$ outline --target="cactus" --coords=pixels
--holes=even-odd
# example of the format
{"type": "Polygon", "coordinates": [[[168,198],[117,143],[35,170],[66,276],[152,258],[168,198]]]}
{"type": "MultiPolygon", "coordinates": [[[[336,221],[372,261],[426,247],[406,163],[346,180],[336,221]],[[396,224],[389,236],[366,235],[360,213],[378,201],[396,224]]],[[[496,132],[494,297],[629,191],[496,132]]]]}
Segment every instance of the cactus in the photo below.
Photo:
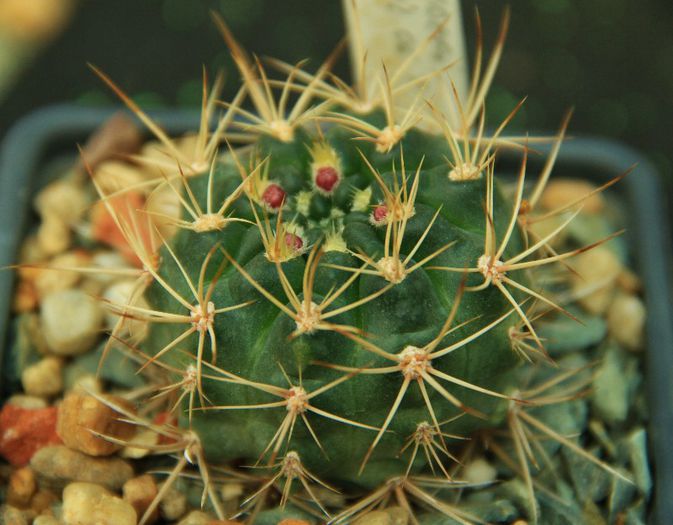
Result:
{"type": "MultiPolygon", "coordinates": [[[[293,498],[295,484],[324,512],[319,486],[354,494],[372,489],[371,494],[336,517],[346,522],[393,494],[408,509],[407,495],[465,524],[472,517],[432,496],[422,483],[432,474],[452,487],[455,443],[480,431],[520,420],[603,467],[610,468],[528,414],[533,401],[518,383],[518,372],[528,361],[549,359],[533,322],[535,306],[563,310],[537,283],[536,270],[572,257],[596,244],[557,254],[547,245],[573,217],[540,238],[528,226],[564,135],[566,118],[534,191],[525,191],[527,142],[500,135],[520,104],[491,136],[485,136],[483,103],[504,39],[503,30],[481,82],[474,82],[458,130],[433,106],[423,120],[432,131],[418,129],[422,102],[400,112],[393,101],[399,89],[421,89],[421,82],[403,85],[385,70],[380,91],[370,96],[328,78],[331,58],[314,74],[278,61],[274,64],[288,75],[284,81],[270,81],[262,65],[252,62],[220,19],[218,23],[245,83],[211,133],[208,125],[215,112],[220,80],[209,94],[204,77],[203,119],[192,152],[172,140],[105,75],[97,72],[157,135],[167,156],[137,159],[162,168],[155,191],[168,190],[182,207],[179,217],[155,212],[122,216],[102,191],[103,200],[141,263],[136,292],[128,303],[107,305],[121,316],[106,351],[121,341],[126,319],[146,321],[151,329],[142,342],[126,342],[127,351],[162,375],[155,392],[176,419],[159,424],[116,406],[127,417],[160,433],[168,443],[160,452],[183,452],[175,473],[190,463],[199,466],[205,491],[219,516],[224,515],[211,481],[213,465],[254,465],[263,469],[265,482],[252,491],[246,511],[259,512],[272,486],[282,483],[281,504],[293,498]],[[524,152],[514,191],[504,192],[496,175],[495,156],[499,147],[517,147],[524,152]],[[255,109],[254,113],[241,108],[246,95],[255,109]],[[229,142],[246,142],[236,149],[229,142]]],[[[520,452],[521,470],[532,495],[526,457],[520,452]]]]}

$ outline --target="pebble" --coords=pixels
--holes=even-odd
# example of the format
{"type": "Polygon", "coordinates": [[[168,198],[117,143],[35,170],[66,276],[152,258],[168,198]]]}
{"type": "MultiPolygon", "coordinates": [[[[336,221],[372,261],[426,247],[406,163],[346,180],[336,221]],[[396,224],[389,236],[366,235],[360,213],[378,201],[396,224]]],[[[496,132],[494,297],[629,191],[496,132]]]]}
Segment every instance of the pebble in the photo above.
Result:
{"type": "Polygon", "coordinates": [[[0,508],[0,524],[5,525],[28,525],[29,523],[28,519],[25,513],[21,510],[14,507],[10,505],[2,505],[0,508]]]}
{"type": "MultiPolygon", "coordinates": [[[[543,239],[550,235],[562,225],[568,218],[565,214],[554,216],[552,216],[544,220],[528,223],[527,227],[533,234],[536,239],[543,239]]],[[[568,228],[563,228],[547,241],[547,244],[551,247],[557,249],[565,243],[568,237],[568,228]]]]}
{"type": "Polygon", "coordinates": [[[47,345],[53,353],[60,355],[77,355],[90,350],[97,340],[103,319],[103,312],[98,302],[82,291],[73,289],[54,293],[46,297],[42,303],[41,318],[44,335],[47,345]]]}
{"type": "MultiPolygon", "coordinates": [[[[150,161],[154,160],[165,164],[167,156],[165,147],[162,142],[155,140],[151,141],[147,141],[141,146],[139,155],[144,161],[150,161]]],[[[142,166],[145,172],[155,178],[160,176],[159,170],[149,163],[146,167],[143,161],[142,166]]],[[[193,148],[189,155],[193,155],[193,148]]]]}
{"type": "Polygon", "coordinates": [[[66,385],[68,386],[68,390],[74,393],[88,394],[89,393],[103,393],[103,385],[100,379],[94,374],[84,373],[78,375],[75,377],[71,377],[69,382],[66,380],[66,385]]]}
{"type": "Polygon", "coordinates": [[[608,329],[606,320],[601,316],[589,315],[582,308],[571,306],[566,307],[567,312],[574,317],[571,318],[565,315],[545,316],[536,327],[537,334],[545,343],[545,348],[552,357],[571,354],[599,344],[606,337],[608,329]]]}
{"type": "Polygon", "coordinates": [[[52,516],[46,515],[40,515],[35,518],[32,525],[60,525],[60,523],[58,519],[52,516]]]}
{"type": "Polygon", "coordinates": [[[111,270],[128,269],[132,268],[124,257],[116,251],[102,251],[93,255],[91,262],[92,267],[100,268],[102,271],[90,275],[90,278],[105,286],[108,286],[120,278],[119,275],[109,273],[105,270],[111,270]]]}
{"type": "Polygon", "coordinates": [[[166,492],[159,506],[161,516],[168,521],[175,521],[181,518],[185,514],[187,507],[187,499],[185,494],[172,487],[166,491],[166,492]]]}
{"type": "Polygon", "coordinates": [[[626,439],[630,465],[635,483],[642,495],[647,499],[649,497],[653,484],[652,476],[648,459],[647,444],[647,434],[644,428],[639,428],[628,435],[626,439]]]}
{"type": "MultiPolygon", "coordinates": [[[[546,209],[551,211],[570,204],[584,197],[592,191],[596,189],[595,185],[583,180],[558,178],[549,181],[540,199],[540,204],[546,209]]],[[[597,193],[588,198],[583,201],[582,213],[594,214],[599,213],[604,209],[605,203],[601,194],[597,193]]]]}
{"type": "Polygon", "coordinates": [[[618,283],[622,290],[628,294],[636,294],[642,291],[643,287],[641,277],[628,268],[624,268],[620,274],[618,278],[618,283]]]}
{"type": "Polygon", "coordinates": [[[643,348],[643,330],[646,318],[646,312],[644,304],[638,297],[624,294],[618,294],[610,305],[607,316],[609,331],[612,336],[616,341],[630,350],[634,351],[643,348]]]}
{"type": "Polygon", "coordinates": [[[354,522],[354,525],[393,525],[392,517],[385,511],[381,510],[367,513],[354,522]]]}
{"type": "MultiPolygon", "coordinates": [[[[147,473],[138,477],[128,480],[124,485],[122,489],[123,499],[131,505],[135,510],[139,518],[143,516],[158,494],[158,487],[153,477],[147,473]]],[[[146,522],[151,523],[155,522],[158,518],[158,506],[152,513],[146,522]]]]}
{"type": "Polygon", "coordinates": [[[36,265],[46,262],[47,256],[42,250],[36,235],[32,235],[25,238],[21,246],[19,254],[19,264],[28,266],[19,266],[17,272],[22,279],[34,280],[43,270],[36,265]]]}
{"type": "Polygon", "coordinates": [[[497,476],[497,471],[492,465],[482,458],[477,458],[466,465],[463,471],[463,477],[466,482],[478,484],[494,482],[497,476]]]}
{"type": "Polygon", "coordinates": [[[30,502],[30,506],[36,513],[40,514],[45,512],[45,511],[49,512],[52,506],[61,499],[53,492],[49,490],[40,488],[34,495],[30,502]]]}
{"type": "Polygon", "coordinates": [[[621,272],[622,266],[616,255],[608,248],[604,246],[598,246],[576,257],[572,264],[578,275],[573,274],[573,291],[578,297],[578,302],[589,312],[593,314],[604,314],[610,305],[615,291],[613,284],[621,272]]]}
{"type": "Polygon", "coordinates": [[[223,511],[225,515],[235,515],[240,504],[241,497],[243,496],[245,490],[243,484],[231,482],[229,483],[224,483],[221,488],[220,494],[222,502],[223,511]]]}
{"type": "Polygon", "coordinates": [[[15,394],[8,399],[6,403],[14,406],[18,408],[29,409],[38,409],[47,408],[48,405],[46,400],[40,397],[31,396],[23,394],[15,394]]]}
{"type": "Polygon", "coordinates": [[[137,525],[137,514],[133,507],[122,499],[112,494],[102,486],[91,483],[75,482],[70,484],[63,490],[63,505],[62,520],[64,525],[137,525]]]}
{"type": "Polygon", "coordinates": [[[109,194],[133,187],[143,182],[146,178],[143,172],[135,165],[116,160],[108,160],[101,163],[95,172],[94,177],[99,186],[105,194],[109,194]]]}
{"type": "Polygon", "coordinates": [[[109,389],[133,389],[146,385],[145,379],[137,373],[138,364],[116,348],[118,344],[124,349],[126,348],[113,340],[108,340],[100,343],[95,349],[72,360],[66,368],[64,375],[66,389],[73,387],[75,383],[80,382],[83,376],[92,376],[97,377],[107,385],[109,389]],[[104,366],[99,366],[108,342],[112,343],[108,349],[104,362],[104,366]]]}
{"type": "Polygon", "coordinates": [[[40,297],[43,298],[52,293],[72,288],[81,280],[81,273],[74,271],[63,270],[62,268],[73,268],[86,267],[90,260],[86,253],[82,251],[73,251],[58,255],[51,260],[45,270],[40,272],[35,279],[35,287],[40,297]]]}
{"type": "Polygon", "coordinates": [[[240,483],[229,482],[231,483],[224,483],[221,488],[220,494],[223,501],[237,500],[239,498],[243,495],[245,490],[243,485],[240,483]]]}
{"type": "Polygon", "coordinates": [[[169,186],[165,184],[156,189],[148,199],[146,205],[146,210],[151,213],[164,215],[165,217],[158,215],[153,215],[153,221],[163,238],[171,238],[177,230],[174,221],[164,217],[180,218],[183,210],[179,199],[175,192],[171,190],[169,186]]]}
{"type": "Polygon", "coordinates": [[[71,481],[98,482],[102,484],[107,488],[114,491],[120,490],[125,482],[134,476],[133,469],[127,461],[116,457],[92,457],[61,445],[44,447],[32,457],[30,464],[37,475],[41,485],[55,487],[61,487],[71,481]]]}
{"type": "Polygon", "coordinates": [[[50,352],[46,342],[41,324],[39,313],[29,313],[21,316],[21,329],[26,338],[29,345],[40,354],[49,356],[50,352]]]}
{"type": "Polygon", "coordinates": [[[193,510],[188,515],[178,522],[178,525],[210,525],[214,520],[210,515],[198,510],[193,510]]]}
{"type": "Polygon", "coordinates": [[[629,402],[631,386],[625,375],[623,359],[620,357],[618,348],[611,347],[607,350],[601,364],[597,369],[593,380],[591,397],[594,409],[597,415],[608,424],[613,425],[625,421],[629,410],[629,402]]]}
{"type": "Polygon", "coordinates": [[[87,275],[78,285],[77,288],[90,296],[95,297],[100,297],[104,289],[103,285],[97,281],[93,279],[91,275],[87,275]]]}
{"type": "MultiPolygon", "coordinates": [[[[149,304],[142,295],[138,295],[138,282],[134,279],[115,282],[104,291],[103,298],[112,303],[120,306],[129,304],[134,295],[133,306],[149,309],[149,304]]],[[[119,338],[128,335],[132,336],[134,341],[139,341],[143,339],[147,333],[149,326],[148,322],[141,320],[127,319],[124,323],[122,333],[116,334],[119,338]]],[[[107,327],[111,329],[115,327],[120,316],[110,311],[106,311],[105,316],[105,320],[107,327]]]]}
{"type": "Polygon", "coordinates": [[[33,281],[23,279],[18,282],[12,301],[12,311],[18,314],[35,311],[39,305],[39,297],[38,292],[33,281]]]}
{"type": "Polygon", "coordinates": [[[37,240],[42,251],[48,256],[56,255],[64,252],[70,247],[72,240],[72,233],[69,227],[59,216],[46,215],[37,230],[37,240]]]}
{"type": "Polygon", "coordinates": [[[408,525],[410,520],[409,513],[407,510],[400,506],[387,507],[386,511],[392,519],[392,525],[408,525]]]}
{"type": "Polygon", "coordinates": [[[63,366],[61,359],[54,357],[45,357],[33,365],[27,367],[22,371],[21,380],[24,391],[30,396],[45,397],[52,397],[62,392],[63,384],[62,372],[63,366]]]}
{"type": "Polygon", "coordinates": [[[130,445],[126,446],[121,450],[120,455],[122,457],[132,459],[139,459],[146,456],[151,452],[152,448],[159,444],[159,434],[151,429],[139,429],[136,433],[129,441],[130,445]]]}
{"type": "Polygon", "coordinates": [[[34,203],[36,209],[43,219],[54,216],[58,217],[66,224],[72,225],[78,221],[89,204],[89,199],[87,196],[86,189],[81,185],[67,178],[63,178],[51,183],[42,190],[37,196],[34,203]]]}
{"type": "Polygon", "coordinates": [[[8,504],[22,508],[27,506],[30,502],[37,489],[37,485],[35,475],[33,471],[30,467],[25,467],[15,470],[11,473],[7,489],[6,500],[8,504]]]}
{"type": "MultiPolygon", "coordinates": [[[[69,394],[59,406],[57,431],[66,446],[92,456],[107,456],[123,448],[122,444],[115,443],[97,435],[96,433],[123,441],[129,441],[135,433],[137,426],[122,420],[123,416],[103,402],[90,395],[76,392],[69,394]]],[[[123,399],[112,396],[105,396],[105,399],[128,410],[133,411],[133,407],[123,399]]]]}
{"type": "MultiPolygon", "coordinates": [[[[633,500],[636,494],[636,487],[633,483],[612,475],[612,483],[610,495],[605,503],[606,509],[610,518],[610,524],[612,525],[613,523],[621,525],[619,521],[613,519],[626,510],[633,500]]],[[[632,479],[632,474],[624,468],[618,467],[614,469],[628,479],[632,479]]]]}
{"type": "Polygon", "coordinates": [[[30,409],[23,408],[9,404],[5,404],[0,413],[0,455],[6,459],[11,464],[15,466],[25,466],[37,452],[48,445],[60,443],[60,439],[56,433],[57,407],[30,409]]]}
{"type": "MultiPolygon", "coordinates": [[[[565,446],[561,451],[561,455],[564,461],[566,471],[575,490],[577,500],[582,503],[589,501],[597,502],[605,499],[608,495],[612,481],[612,475],[565,446]]],[[[585,448],[585,451],[604,461],[607,459],[601,456],[598,448],[585,448]]]]}
{"type": "Polygon", "coordinates": [[[26,367],[40,360],[40,356],[38,350],[32,340],[32,323],[33,314],[23,314],[11,319],[11,326],[7,328],[13,333],[14,337],[10,338],[9,344],[2,361],[2,370],[3,390],[13,392],[22,390],[20,381],[22,372],[26,367]]]}

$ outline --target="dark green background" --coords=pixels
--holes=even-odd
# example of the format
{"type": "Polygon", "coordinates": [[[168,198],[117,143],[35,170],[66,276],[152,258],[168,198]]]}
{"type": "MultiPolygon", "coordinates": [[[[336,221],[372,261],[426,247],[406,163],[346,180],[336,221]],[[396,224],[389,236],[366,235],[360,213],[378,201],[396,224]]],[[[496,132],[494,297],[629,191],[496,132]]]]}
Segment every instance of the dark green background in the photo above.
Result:
{"type": "MultiPolygon", "coordinates": [[[[210,8],[222,12],[241,42],[252,51],[292,61],[307,57],[317,65],[335,45],[343,32],[341,0],[84,0],[67,31],[42,52],[0,106],[0,136],[16,120],[32,109],[49,103],[75,100],[99,104],[114,100],[85,65],[88,61],[96,64],[144,104],[191,105],[198,99],[200,68],[204,63],[211,72],[223,67],[230,71],[227,94],[231,94],[238,80],[227,52],[207,13],[210,8]]],[[[504,56],[488,106],[492,123],[505,114],[524,94],[529,96],[523,111],[512,126],[521,130],[555,130],[566,107],[575,106],[571,134],[595,134],[619,139],[646,152],[669,181],[673,180],[671,156],[673,116],[673,1],[664,0],[516,0],[512,2],[512,24],[504,56]]],[[[473,9],[476,4],[481,10],[488,46],[495,36],[502,3],[498,1],[463,1],[469,44],[473,49],[473,9]]],[[[346,59],[336,67],[339,74],[348,75],[346,59]]]]}

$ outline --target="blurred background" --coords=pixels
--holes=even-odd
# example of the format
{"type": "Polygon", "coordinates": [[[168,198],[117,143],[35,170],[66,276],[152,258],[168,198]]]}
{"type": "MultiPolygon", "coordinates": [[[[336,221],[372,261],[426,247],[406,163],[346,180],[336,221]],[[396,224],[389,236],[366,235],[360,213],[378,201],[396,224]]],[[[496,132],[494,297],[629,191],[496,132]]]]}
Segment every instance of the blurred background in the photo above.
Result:
{"type": "MultiPolygon", "coordinates": [[[[220,11],[245,48],[261,55],[272,55],[291,62],[308,57],[316,67],[333,48],[344,32],[340,0],[0,0],[0,140],[10,126],[30,110],[52,103],[65,102],[93,105],[107,105],[118,102],[86,66],[89,61],[104,70],[145,108],[161,106],[199,106],[201,64],[212,73],[223,68],[229,80],[224,96],[232,96],[239,78],[221,38],[209,18],[209,9],[220,11]]],[[[673,104],[673,2],[666,0],[512,0],[512,21],[505,51],[487,107],[492,124],[503,117],[526,94],[529,99],[509,130],[555,130],[568,106],[576,107],[570,133],[598,135],[618,139],[644,151],[671,185],[673,178],[672,150],[673,104]]],[[[503,1],[462,1],[469,50],[474,50],[474,7],[478,6],[482,16],[487,48],[491,45],[497,31],[503,1]]],[[[349,76],[345,55],[335,69],[340,76],[349,76]]]]}

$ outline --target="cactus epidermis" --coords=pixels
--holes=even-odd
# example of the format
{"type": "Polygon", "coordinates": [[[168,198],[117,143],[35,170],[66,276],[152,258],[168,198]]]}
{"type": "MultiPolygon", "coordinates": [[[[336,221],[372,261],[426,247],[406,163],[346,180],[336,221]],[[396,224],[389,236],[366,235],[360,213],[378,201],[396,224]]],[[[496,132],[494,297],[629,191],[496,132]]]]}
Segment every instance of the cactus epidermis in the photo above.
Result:
{"type": "MultiPolygon", "coordinates": [[[[227,216],[239,220],[208,231],[181,229],[163,251],[157,279],[146,295],[153,310],[184,316],[154,324],[143,348],[181,371],[198,364],[200,401],[185,414],[201,439],[207,457],[214,462],[272,460],[290,450],[296,450],[311,472],[342,482],[373,485],[406,471],[409,457],[399,451],[421,423],[430,422],[437,431],[443,422],[466,411],[466,415],[440,427],[442,432],[460,435],[497,422],[503,412],[503,394],[510,386],[510,371],[517,362],[506,333],[519,320],[510,303],[494,288],[462,293],[463,274],[438,269],[472,267],[484,253],[485,233],[490,227],[484,209],[489,176],[462,182],[450,181],[444,155],[449,149],[438,138],[415,130],[390,153],[382,154],[349,140],[346,132],[334,126],[322,138],[298,131],[288,143],[264,136],[247,152],[233,152],[214,163],[211,172],[186,180],[190,197],[205,211],[209,201],[221,203],[238,191],[227,216]],[[317,172],[328,167],[338,182],[327,192],[318,186],[317,172]],[[283,194],[281,202],[264,200],[270,186],[283,194]],[[370,195],[367,206],[352,210],[359,194],[370,195]],[[192,305],[187,318],[184,303],[192,305]]],[[[513,208],[496,191],[493,220],[498,238],[505,234],[513,208]]],[[[515,254],[520,246],[517,232],[506,250],[515,254]]],[[[467,279],[466,287],[479,284],[476,274],[467,279]]],[[[422,468],[420,455],[414,468],[422,468]]]]}

